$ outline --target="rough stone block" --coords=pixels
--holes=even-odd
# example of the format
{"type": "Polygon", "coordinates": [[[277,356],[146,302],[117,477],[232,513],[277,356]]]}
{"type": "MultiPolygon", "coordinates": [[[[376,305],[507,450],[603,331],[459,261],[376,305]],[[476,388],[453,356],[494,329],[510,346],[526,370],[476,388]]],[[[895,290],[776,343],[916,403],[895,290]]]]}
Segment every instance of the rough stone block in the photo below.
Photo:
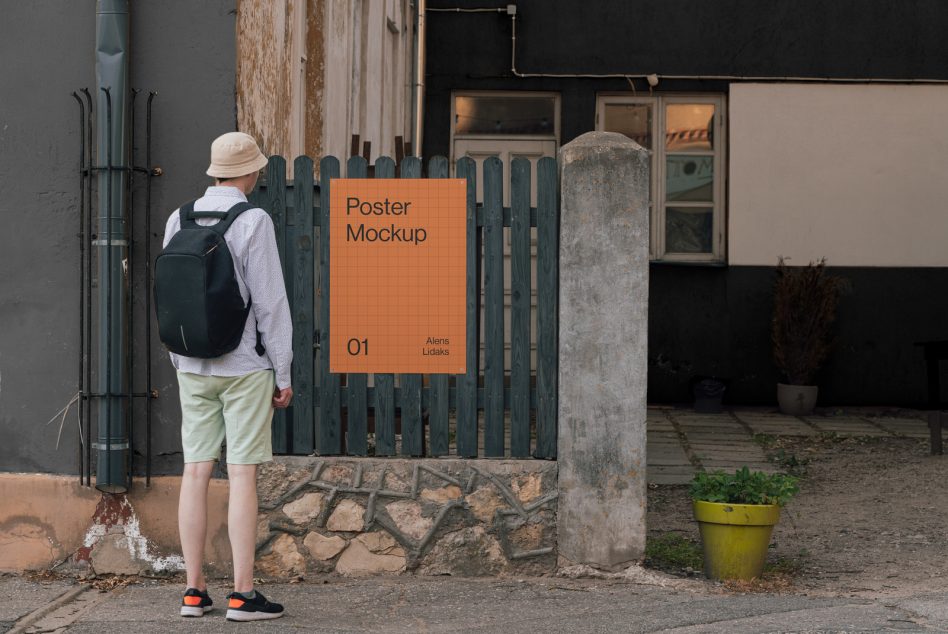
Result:
{"type": "Polygon", "coordinates": [[[347,541],[341,537],[337,536],[327,537],[315,532],[310,532],[304,540],[304,545],[315,559],[324,561],[331,559],[340,553],[347,545],[347,541]]]}
{"type": "Polygon", "coordinates": [[[294,523],[305,523],[315,518],[321,512],[324,499],[324,494],[315,492],[311,492],[305,494],[301,497],[283,506],[283,511],[294,523]]]}
{"type": "Polygon", "coordinates": [[[454,485],[450,485],[444,487],[432,489],[423,489],[420,493],[420,497],[424,500],[441,504],[458,499],[462,496],[462,492],[460,488],[454,485]]]}
{"type": "Polygon", "coordinates": [[[332,531],[361,531],[364,527],[364,516],[365,508],[352,500],[344,499],[338,503],[327,521],[326,527],[332,531]]]}
{"type": "Polygon", "coordinates": [[[373,553],[380,554],[405,555],[404,551],[393,537],[385,532],[374,532],[364,533],[354,538],[369,549],[373,553]]]}
{"type": "Polygon", "coordinates": [[[508,506],[492,486],[483,486],[466,496],[465,500],[474,516],[481,522],[491,524],[497,510],[508,506]]]}
{"type": "Polygon", "coordinates": [[[272,542],[268,553],[257,560],[257,570],[266,577],[285,578],[304,574],[306,570],[305,557],[298,551],[294,537],[283,533],[272,542]]]}
{"type": "Polygon", "coordinates": [[[420,540],[433,525],[433,519],[422,516],[422,507],[418,502],[411,500],[401,500],[386,504],[385,509],[396,525],[399,531],[415,540],[420,540]]]}
{"type": "Polygon", "coordinates": [[[542,493],[542,489],[541,476],[537,472],[515,477],[512,483],[512,490],[517,496],[522,503],[526,504],[539,497],[542,493]]]}
{"type": "Polygon", "coordinates": [[[481,526],[475,526],[448,533],[439,540],[424,559],[419,569],[421,574],[444,575],[479,576],[496,574],[507,568],[507,562],[499,542],[481,526]]]}
{"type": "Polygon", "coordinates": [[[371,552],[367,546],[359,539],[354,539],[339,558],[336,565],[336,571],[341,574],[352,576],[357,576],[384,573],[397,573],[405,570],[406,560],[405,555],[391,554],[378,554],[371,552]]]}

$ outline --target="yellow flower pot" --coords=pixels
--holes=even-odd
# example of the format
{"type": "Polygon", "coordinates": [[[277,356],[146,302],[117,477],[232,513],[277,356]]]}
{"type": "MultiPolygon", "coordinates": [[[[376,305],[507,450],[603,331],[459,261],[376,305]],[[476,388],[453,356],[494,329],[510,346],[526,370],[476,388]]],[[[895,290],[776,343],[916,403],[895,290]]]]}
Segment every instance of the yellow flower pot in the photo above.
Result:
{"type": "Polygon", "coordinates": [[[779,521],[780,508],[776,505],[725,504],[701,501],[693,501],[694,515],[698,522],[703,546],[705,575],[712,579],[734,579],[749,580],[760,576],[763,571],[773,527],[779,521]]]}

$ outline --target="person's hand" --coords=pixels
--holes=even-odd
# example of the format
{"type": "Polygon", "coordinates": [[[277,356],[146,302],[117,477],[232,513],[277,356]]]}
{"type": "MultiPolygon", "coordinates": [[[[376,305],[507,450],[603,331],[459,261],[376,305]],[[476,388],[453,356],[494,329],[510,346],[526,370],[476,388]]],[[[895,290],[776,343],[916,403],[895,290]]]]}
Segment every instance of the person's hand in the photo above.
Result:
{"type": "Polygon", "coordinates": [[[291,387],[287,387],[282,389],[275,387],[272,400],[272,407],[281,409],[289,407],[289,405],[293,395],[293,391],[291,387]]]}

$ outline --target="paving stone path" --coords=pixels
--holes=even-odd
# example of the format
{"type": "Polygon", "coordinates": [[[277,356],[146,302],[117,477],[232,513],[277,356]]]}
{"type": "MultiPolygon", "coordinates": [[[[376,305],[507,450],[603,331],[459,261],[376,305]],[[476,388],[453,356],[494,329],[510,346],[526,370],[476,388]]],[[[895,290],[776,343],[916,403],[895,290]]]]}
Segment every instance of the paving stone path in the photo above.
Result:
{"type": "Polygon", "coordinates": [[[699,469],[733,471],[745,465],[754,470],[773,472],[777,470],[767,459],[765,452],[754,439],[755,435],[807,437],[824,434],[842,436],[928,438],[927,424],[920,413],[917,417],[870,417],[854,415],[794,417],[763,410],[735,409],[716,414],[701,414],[688,409],[649,408],[647,415],[647,479],[650,484],[687,484],[699,469]]]}

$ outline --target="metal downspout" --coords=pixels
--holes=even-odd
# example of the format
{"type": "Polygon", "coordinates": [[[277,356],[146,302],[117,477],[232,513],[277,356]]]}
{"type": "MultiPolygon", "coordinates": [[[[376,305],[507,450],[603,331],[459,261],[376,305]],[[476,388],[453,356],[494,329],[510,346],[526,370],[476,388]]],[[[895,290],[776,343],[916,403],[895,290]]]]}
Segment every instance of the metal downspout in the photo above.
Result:
{"type": "Polygon", "coordinates": [[[98,334],[98,383],[100,396],[98,411],[97,465],[96,488],[107,493],[121,493],[127,490],[128,433],[125,423],[125,359],[125,283],[122,264],[127,252],[124,237],[127,210],[125,196],[128,171],[122,169],[128,155],[128,62],[129,18],[128,0],[97,0],[96,17],[96,46],[97,148],[99,202],[97,236],[94,242],[98,256],[99,325],[98,334]]]}
{"type": "Polygon", "coordinates": [[[412,98],[413,112],[412,143],[412,149],[415,156],[422,157],[424,114],[426,47],[426,0],[417,0],[417,19],[415,37],[414,81],[412,98]]]}

